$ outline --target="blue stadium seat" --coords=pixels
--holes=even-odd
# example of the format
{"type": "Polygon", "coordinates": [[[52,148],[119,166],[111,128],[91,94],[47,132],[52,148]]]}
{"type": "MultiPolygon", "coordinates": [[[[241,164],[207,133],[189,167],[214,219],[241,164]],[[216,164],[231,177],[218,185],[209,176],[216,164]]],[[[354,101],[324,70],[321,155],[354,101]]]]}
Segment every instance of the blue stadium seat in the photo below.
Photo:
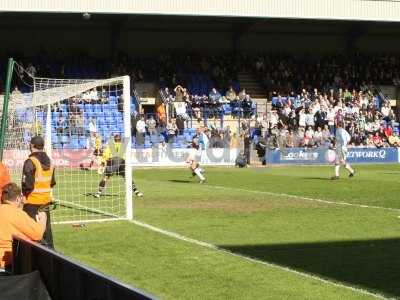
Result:
{"type": "Polygon", "coordinates": [[[84,111],[89,112],[93,112],[94,106],[91,104],[85,104],[84,107],[84,111]]]}
{"type": "Polygon", "coordinates": [[[58,143],[59,141],[59,137],[54,130],[53,132],[52,130],[51,139],[52,143],[58,143]]]}
{"type": "Polygon", "coordinates": [[[43,111],[37,111],[36,113],[36,117],[39,118],[43,119],[45,115],[43,111]]]}
{"type": "Polygon", "coordinates": [[[64,112],[64,111],[67,112],[68,110],[68,106],[65,104],[60,104],[60,110],[64,112]]]}
{"type": "Polygon", "coordinates": [[[104,118],[97,118],[97,124],[98,126],[102,126],[106,124],[106,122],[104,118]]]}
{"type": "Polygon", "coordinates": [[[68,146],[69,149],[79,149],[79,140],[76,138],[71,138],[71,139],[67,146],[68,146]]]}
{"type": "Polygon", "coordinates": [[[93,105],[94,107],[94,111],[97,112],[102,112],[102,108],[100,104],[95,104],[93,105]]]}
{"type": "Polygon", "coordinates": [[[91,118],[96,117],[96,113],[95,113],[92,111],[87,111],[86,114],[88,118],[91,118]]]}
{"type": "Polygon", "coordinates": [[[122,130],[118,127],[119,126],[113,125],[109,127],[109,130],[113,132],[114,133],[118,133],[122,130]]]}
{"type": "Polygon", "coordinates": [[[116,110],[113,110],[112,113],[113,117],[117,118],[121,118],[122,120],[123,116],[123,113],[116,110]]]}
{"type": "Polygon", "coordinates": [[[110,105],[112,103],[116,103],[117,101],[117,100],[116,96],[112,95],[113,96],[109,96],[108,98],[110,105]]]}
{"type": "Polygon", "coordinates": [[[123,126],[124,123],[123,118],[118,118],[116,119],[118,126],[124,127],[123,126]]]}
{"type": "Polygon", "coordinates": [[[150,138],[150,142],[154,144],[160,143],[161,141],[161,139],[159,135],[151,135],[150,138]]]}
{"type": "Polygon", "coordinates": [[[108,130],[103,129],[99,129],[98,132],[102,139],[104,139],[106,135],[107,131],[108,130]]]}
{"type": "Polygon", "coordinates": [[[104,137],[107,141],[112,135],[114,133],[110,130],[104,130],[104,137]]]}
{"type": "Polygon", "coordinates": [[[36,120],[40,122],[41,124],[45,124],[46,119],[41,116],[36,116],[36,120]]]}
{"type": "Polygon", "coordinates": [[[110,103],[110,106],[111,110],[117,110],[118,108],[118,106],[116,102],[114,103],[110,103]]]}
{"type": "Polygon", "coordinates": [[[69,143],[69,137],[64,135],[60,138],[61,143],[65,144],[69,143]]]}
{"type": "Polygon", "coordinates": [[[185,134],[185,141],[187,142],[191,142],[192,140],[192,135],[188,134],[185,134]]]}
{"type": "Polygon", "coordinates": [[[80,149],[86,149],[87,147],[87,139],[85,138],[80,138],[79,141],[79,145],[80,149]]]}
{"type": "Polygon", "coordinates": [[[116,124],[116,120],[111,116],[106,116],[105,120],[106,124],[111,125],[112,125],[116,124]]]}
{"type": "Polygon", "coordinates": [[[179,135],[178,135],[175,140],[176,140],[177,143],[185,142],[185,136],[179,135]]]}
{"type": "Polygon", "coordinates": [[[108,118],[113,118],[113,114],[110,110],[104,111],[103,109],[104,116],[108,118]]]}
{"type": "Polygon", "coordinates": [[[225,104],[224,106],[223,104],[223,111],[225,115],[228,115],[232,113],[232,108],[229,104],[225,104]]]}

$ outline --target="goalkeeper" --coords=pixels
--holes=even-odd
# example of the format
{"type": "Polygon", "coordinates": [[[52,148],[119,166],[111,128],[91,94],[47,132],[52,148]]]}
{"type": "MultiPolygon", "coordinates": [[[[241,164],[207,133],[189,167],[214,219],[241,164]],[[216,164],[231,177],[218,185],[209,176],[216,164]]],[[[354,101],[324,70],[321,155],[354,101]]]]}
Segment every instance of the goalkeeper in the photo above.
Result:
{"type": "MultiPolygon", "coordinates": [[[[104,193],[106,186],[107,181],[114,175],[118,175],[125,178],[125,160],[123,156],[121,144],[121,137],[117,133],[114,137],[114,143],[109,144],[103,151],[101,166],[99,172],[102,173],[102,177],[99,183],[98,191],[94,195],[94,197],[98,198],[104,193]]],[[[135,195],[142,198],[143,194],[136,187],[134,182],[132,179],[132,189],[135,195]]]]}

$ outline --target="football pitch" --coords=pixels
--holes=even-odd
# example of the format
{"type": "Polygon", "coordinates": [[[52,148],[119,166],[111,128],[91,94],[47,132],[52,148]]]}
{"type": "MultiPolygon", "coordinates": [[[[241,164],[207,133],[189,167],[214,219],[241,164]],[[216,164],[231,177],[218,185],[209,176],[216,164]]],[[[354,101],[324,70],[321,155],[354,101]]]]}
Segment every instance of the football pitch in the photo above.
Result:
{"type": "Polygon", "coordinates": [[[329,181],[334,167],[282,167],[255,169],[218,168],[206,167],[207,183],[199,185],[186,169],[135,169],[134,178],[146,197],[134,199],[135,222],[122,221],[87,224],[77,228],[70,225],[53,225],[56,249],[68,256],[163,299],[355,299],[400,298],[400,165],[354,166],[358,174],[350,180],[344,170],[339,181],[329,181]]]}

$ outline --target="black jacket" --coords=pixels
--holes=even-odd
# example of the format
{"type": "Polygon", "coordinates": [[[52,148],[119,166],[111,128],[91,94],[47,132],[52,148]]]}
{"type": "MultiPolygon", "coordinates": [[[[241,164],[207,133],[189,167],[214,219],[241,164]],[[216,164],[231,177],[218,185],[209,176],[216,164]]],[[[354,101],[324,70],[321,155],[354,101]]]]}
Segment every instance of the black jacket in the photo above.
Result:
{"type": "MultiPolygon", "coordinates": [[[[33,191],[35,182],[35,174],[36,170],[35,166],[31,160],[27,159],[24,163],[23,168],[22,181],[21,186],[23,195],[26,197],[33,191]]],[[[43,170],[49,170],[51,165],[50,159],[46,153],[41,151],[42,152],[34,152],[29,155],[29,157],[34,157],[38,159],[42,166],[43,170]]],[[[51,183],[51,188],[56,184],[54,172],[53,171],[51,183]]]]}

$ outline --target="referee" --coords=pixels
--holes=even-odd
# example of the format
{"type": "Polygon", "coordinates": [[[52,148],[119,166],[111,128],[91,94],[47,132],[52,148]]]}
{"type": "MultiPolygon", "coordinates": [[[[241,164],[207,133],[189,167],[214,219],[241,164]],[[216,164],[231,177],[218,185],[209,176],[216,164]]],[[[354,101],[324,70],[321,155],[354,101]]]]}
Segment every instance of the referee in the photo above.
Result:
{"type": "MultiPolygon", "coordinates": [[[[22,183],[22,192],[26,199],[23,209],[31,218],[35,219],[40,207],[49,203],[52,201],[51,189],[55,184],[54,168],[49,157],[44,151],[44,139],[40,136],[34,136],[30,142],[30,149],[31,153],[25,161],[23,166],[22,183]]],[[[47,210],[47,216],[46,229],[43,236],[42,244],[50,248],[54,248],[51,226],[50,214],[47,210]]]]}

